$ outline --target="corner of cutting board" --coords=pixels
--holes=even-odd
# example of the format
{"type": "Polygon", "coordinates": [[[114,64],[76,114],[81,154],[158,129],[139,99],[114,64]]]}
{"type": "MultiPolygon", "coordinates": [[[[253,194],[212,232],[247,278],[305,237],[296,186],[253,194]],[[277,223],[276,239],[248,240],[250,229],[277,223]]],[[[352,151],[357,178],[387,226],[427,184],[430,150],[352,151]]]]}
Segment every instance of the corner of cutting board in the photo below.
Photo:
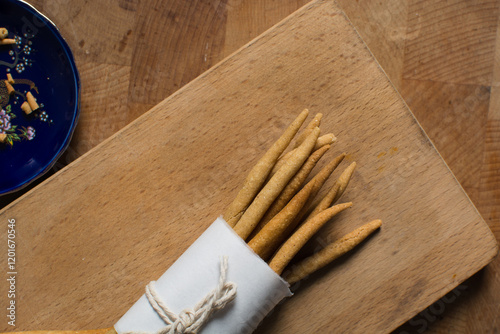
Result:
{"type": "Polygon", "coordinates": [[[330,0],[335,3],[335,5],[351,27],[362,42],[364,46],[371,56],[379,69],[384,75],[400,99],[411,116],[422,132],[423,135],[428,142],[439,156],[441,160],[455,180],[457,184],[470,203],[476,211],[482,222],[487,229],[487,233],[489,236],[489,240],[485,240],[485,243],[491,244],[491,254],[485,254],[486,262],[479,270],[493,261],[500,251],[499,245],[493,233],[484,219],[456,177],[424,129],[409,107],[399,91],[389,77],[386,72],[377,59],[357,29],[348,16],[336,0],[330,0]]]}

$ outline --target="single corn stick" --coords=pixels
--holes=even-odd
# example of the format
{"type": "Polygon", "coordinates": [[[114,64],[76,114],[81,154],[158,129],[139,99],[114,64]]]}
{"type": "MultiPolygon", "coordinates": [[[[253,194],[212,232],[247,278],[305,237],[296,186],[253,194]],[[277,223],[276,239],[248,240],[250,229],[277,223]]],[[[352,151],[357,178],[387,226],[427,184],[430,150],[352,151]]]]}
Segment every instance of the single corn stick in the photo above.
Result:
{"type": "Polygon", "coordinates": [[[7,79],[8,83],[13,84],[16,82],[14,80],[11,73],[7,73],[7,79]]]}
{"type": "Polygon", "coordinates": [[[39,106],[31,92],[28,91],[26,95],[27,101],[29,104],[30,108],[34,111],[38,110],[39,108],[39,106]]]}
{"type": "Polygon", "coordinates": [[[17,40],[13,39],[3,38],[5,39],[0,39],[0,45],[11,45],[16,43],[16,41],[17,40]]]}
{"type": "Polygon", "coordinates": [[[0,27],[0,40],[2,40],[6,38],[7,36],[8,38],[8,31],[7,29],[2,27],[1,29],[0,27]]]}
{"type": "Polygon", "coordinates": [[[338,180],[337,179],[338,187],[338,191],[337,191],[332,203],[334,203],[342,196],[350,181],[356,167],[356,162],[352,162],[344,171],[340,176],[338,180]]]}
{"type": "Polygon", "coordinates": [[[254,230],[252,234],[254,236],[276,215],[283,209],[290,200],[299,190],[307,178],[314,167],[324,154],[330,147],[330,145],[326,145],[312,153],[303,165],[283,190],[279,196],[273,203],[254,230]]]}
{"type": "Polygon", "coordinates": [[[14,87],[7,81],[9,80],[4,80],[5,85],[7,89],[9,95],[12,95],[15,91],[14,87]]]}
{"type": "Polygon", "coordinates": [[[21,106],[21,108],[25,113],[26,114],[28,115],[32,113],[32,110],[28,102],[25,101],[21,106]]]}
{"type": "Polygon", "coordinates": [[[320,148],[325,145],[330,145],[334,143],[337,139],[334,135],[333,133],[329,133],[318,138],[317,143],[316,141],[315,147],[314,149],[316,150],[320,148]]]}
{"type": "MultiPolygon", "coordinates": [[[[294,149],[288,152],[281,157],[279,159],[271,171],[270,175],[268,179],[274,175],[286,162],[292,155],[296,152],[297,148],[294,149]]],[[[313,151],[315,151],[322,147],[322,146],[331,144],[331,143],[335,142],[336,138],[331,134],[328,134],[321,137],[319,137],[316,143],[313,151]],[[332,135],[335,139],[331,139],[332,135]],[[321,138],[321,143],[320,141],[321,138]]]]}
{"type": "Polygon", "coordinates": [[[290,143],[293,138],[307,117],[308,113],[307,109],[300,113],[298,117],[294,120],[281,136],[264,155],[251,170],[247,177],[243,186],[234,200],[227,209],[223,217],[230,226],[234,227],[261,188],[274,165],[279,157],[290,143]]]}
{"type": "Polygon", "coordinates": [[[14,84],[14,80],[11,73],[7,73],[7,80],[10,84],[14,84]]]}
{"type": "Polygon", "coordinates": [[[316,114],[312,121],[307,125],[303,132],[300,133],[297,138],[295,142],[294,148],[297,148],[307,137],[313,130],[315,127],[319,127],[322,119],[323,115],[322,113],[317,113],[319,114],[316,114]]]}
{"type": "Polygon", "coordinates": [[[381,220],[375,220],[351,232],[340,239],[332,243],[317,253],[303,260],[296,265],[292,266],[291,271],[285,275],[285,279],[291,284],[295,283],[330,263],[331,262],[354,248],[381,226],[382,222],[381,220]]]}
{"type": "Polygon", "coordinates": [[[337,181],[338,185],[338,189],[332,203],[334,203],[342,196],[350,181],[353,173],[356,167],[356,162],[352,162],[344,171],[340,176],[338,180],[337,181]]]}
{"type": "Polygon", "coordinates": [[[318,203],[312,206],[314,208],[311,213],[307,216],[306,220],[310,219],[333,204],[341,197],[350,181],[352,175],[356,166],[355,161],[345,169],[330,190],[318,203]]]}
{"type": "Polygon", "coordinates": [[[293,220],[302,207],[306,202],[311,192],[314,183],[308,183],[302,190],[298,192],[286,206],[254,237],[250,241],[248,244],[251,249],[258,255],[265,260],[270,256],[279,245],[278,243],[276,246],[275,242],[279,236],[293,220]]]}
{"type": "Polygon", "coordinates": [[[342,153],[325,166],[317,173],[313,179],[316,182],[314,190],[314,194],[315,196],[322,186],[326,181],[341,162],[342,162],[346,155],[346,153],[342,153]]]}
{"type": "Polygon", "coordinates": [[[352,202],[336,205],[327,209],[317,215],[308,221],[303,225],[282,245],[269,263],[270,268],[279,275],[280,275],[291,260],[313,235],[332,218],[337,214],[352,206],[352,202]]]}
{"type": "Polygon", "coordinates": [[[320,129],[316,128],[297,150],[296,152],[287,162],[270,180],[258,194],[242,216],[234,228],[235,232],[243,239],[246,240],[263,216],[268,209],[281,192],[307,159],[309,156],[319,135],[320,129]]]}
{"type": "Polygon", "coordinates": [[[342,162],[346,155],[347,154],[343,153],[338,156],[322,169],[310,182],[314,182],[314,186],[310,196],[308,200],[301,210],[297,215],[293,223],[289,225],[289,226],[283,235],[283,239],[279,241],[281,243],[286,240],[286,239],[301,222],[303,218],[307,213],[312,202],[319,191],[324,184],[339,164],[342,162]]]}
{"type": "Polygon", "coordinates": [[[297,148],[288,152],[281,157],[279,159],[276,163],[274,167],[272,169],[269,175],[269,179],[282,167],[286,164],[287,160],[296,152],[297,148]]]}
{"type": "Polygon", "coordinates": [[[8,136],[4,133],[0,133],[0,142],[3,142],[1,143],[5,142],[5,141],[7,137],[8,136]]]}

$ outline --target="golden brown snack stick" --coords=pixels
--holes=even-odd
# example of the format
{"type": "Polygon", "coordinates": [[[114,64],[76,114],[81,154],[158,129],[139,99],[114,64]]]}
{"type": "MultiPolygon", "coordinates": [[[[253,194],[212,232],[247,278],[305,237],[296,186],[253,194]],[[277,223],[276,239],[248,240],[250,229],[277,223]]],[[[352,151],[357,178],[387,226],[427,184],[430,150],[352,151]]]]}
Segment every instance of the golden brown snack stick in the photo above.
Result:
{"type": "Polygon", "coordinates": [[[315,185],[308,201],[301,210],[297,216],[296,221],[291,226],[292,229],[287,233],[290,234],[297,225],[301,222],[305,215],[309,211],[309,207],[312,202],[317,194],[333,172],[341,162],[342,162],[346,155],[346,153],[342,153],[325,166],[316,174],[312,180],[315,180],[315,185]]]}
{"type": "Polygon", "coordinates": [[[327,246],[323,249],[315,254],[303,260],[292,267],[290,272],[286,274],[285,279],[291,284],[295,283],[330,263],[331,262],[354,248],[381,226],[382,222],[381,220],[375,220],[367,224],[366,224],[327,246]]]}
{"type": "Polygon", "coordinates": [[[243,186],[234,200],[229,206],[223,216],[226,221],[230,226],[234,227],[244,212],[261,189],[276,161],[290,143],[293,138],[309,114],[306,108],[290,125],[281,136],[264,155],[251,170],[246,179],[243,186]]]}
{"type": "Polygon", "coordinates": [[[332,203],[334,203],[342,196],[350,181],[356,167],[356,162],[352,162],[344,171],[339,177],[337,181],[338,185],[338,189],[332,203]]]}
{"type": "Polygon", "coordinates": [[[0,40],[1,40],[5,39],[8,35],[8,31],[7,29],[2,27],[1,29],[0,27],[0,40]]]}
{"type": "Polygon", "coordinates": [[[312,185],[312,189],[310,194],[306,202],[302,207],[292,222],[288,223],[284,231],[279,234],[275,239],[272,246],[268,248],[267,252],[262,254],[261,258],[265,259],[269,258],[272,254],[292,233],[302,220],[303,216],[307,212],[307,208],[331,173],[332,173],[335,168],[344,158],[345,154],[341,154],[321,170],[315,177],[310,180],[306,186],[312,185]]]}
{"type": "Polygon", "coordinates": [[[273,257],[269,264],[270,268],[280,276],[284,269],[292,259],[311,237],[327,222],[337,214],[352,206],[352,201],[334,206],[323,211],[302,225],[279,249],[273,257]]]}
{"type": "Polygon", "coordinates": [[[334,143],[337,139],[332,132],[328,134],[326,134],[318,138],[317,142],[316,142],[314,150],[316,150],[320,148],[325,145],[330,145],[334,143]]]}
{"type": "Polygon", "coordinates": [[[295,142],[294,148],[297,148],[307,137],[312,131],[315,127],[319,127],[323,116],[322,112],[315,115],[315,117],[311,121],[306,127],[303,132],[300,133],[297,138],[295,142]]]}
{"type": "Polygon", "coordinates": [[[14,84],[15,82],[13,78],[11,73],[7,73],[7,80],[10,84],[14,84]]]}
{"type": "Polygon", "coordinates": [[[5,39],[0,39],[0,45],[11,45],[16,43],[16,41],[17,40],[13,39],[3,38],[5,39]]]}
{"type": "Polygon", "coordinates": [[[258,194],[242,216],[234,228],[235,232],[245,241],[268,209],[281,192],[307,159],[309,156],[319,135],[320,129],[316,128],[297,150],[296,152],[279,171],[275,174],[258,194]]]}
{"type": "Polygon", "coordinates": [[[264,227],[257,235],[248,242],[249,247],[258,255],[265,260],[272,255],[275,249],[280,246],[276,242],[281,234],[294,219],[296,215],[307,201],[313,187],[313,183],[309,182],[304,188],[300,190],[284,208],[267,224],[264,227]]]}
{"type": "Polygon", "coordinates": [[[326,145],[312,153],[303,165],[283,190],[277,199],[273,203],[252,233],[251,237],[256,235],[267,223],[283,209],[290,200],[299,190],[317,163],[330,147],[330,145],[326,145]]]}
{"type": "MultiPolygon", "coordinates": [[[[296,152],[297,148],[294,149],[288,152],[281,157],[280,157],[271,171],[269,175],[269,179],[286,163],[287,159],[288,159],[296,152]]],[[[334,134],[328,134],[318,138],[313,151],[315,151],[322,147],[322,146],[331,144],[336,141],[336,139],[333,135],[334,134]],[[333,139],[332,140],[332,135],[335,138],[333,139]],[[321,143],[320,141],[321,138],[321,143]]]]}
{"type": "Polygon", "coordinates": [[[288,152],[278,159],[278,160],[275,165],[272,169],[269,175],[269,179],[283,166],[292,155],[296,152],[297,148],[288,152]]]}
{"type": "Polygon", "coordinates": [[[311,203],[323,185],[337,166],[341,163],[344,158],[346,154],[342,152],[342,154],[338,156],[322,169],[314,178],[309,181],[310,183],[314,183],[313,189],[307,201],[297,215],[294,220],[286,229],[280,236],[276,243],[279,245],[283,243],[303,220],[303,218],[308,211],[311,203]]]}
{"type": "Polygon", "coordinates": [[[350,181],[352,175],[356,166],[356,162],[353,162],[344,170],[330,190],[320,201],[312,206],[314,208],[311,213],[307,216],[306,220],[310,219],[320,212],[324,210],[337,201],[341,197],[350,181]]]}

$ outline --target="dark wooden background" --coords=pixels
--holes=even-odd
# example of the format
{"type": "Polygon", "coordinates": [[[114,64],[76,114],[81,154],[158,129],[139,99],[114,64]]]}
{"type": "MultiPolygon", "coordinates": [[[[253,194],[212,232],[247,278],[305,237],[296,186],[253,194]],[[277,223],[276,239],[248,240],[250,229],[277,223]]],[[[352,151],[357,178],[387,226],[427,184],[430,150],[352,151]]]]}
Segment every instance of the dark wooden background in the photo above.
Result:
{"type": "MultiPolygon", "coordinates": [[[[39,183],[67,165],[134,120],[159,102],[307,2],[303,0],[105,0],[28,0],[55,23],[74,51],[82,82],[81,117],[70,147],[50,172],[39,183]]],[[[447,163],[496,236],[500,241],[500,39],[500,1],[486,0],[391,0],[383,1],[361,0],[338,0],[344,10],[447,163]]],[[[494,262],[393,333],[500,333],[500,257],[494,262]]],[[[0,198],[0,205],[5,206],[27,190],[0,198]]]]}

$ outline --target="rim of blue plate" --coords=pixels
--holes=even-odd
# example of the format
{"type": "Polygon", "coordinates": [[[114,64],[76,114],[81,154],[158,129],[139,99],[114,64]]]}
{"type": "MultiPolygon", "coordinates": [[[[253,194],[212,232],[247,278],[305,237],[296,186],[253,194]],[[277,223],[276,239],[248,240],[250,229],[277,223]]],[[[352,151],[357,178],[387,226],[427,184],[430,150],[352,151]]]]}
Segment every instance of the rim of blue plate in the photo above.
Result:
{"type": "Polygon", "coordinates": [[[54,165],[61,156],[67,149],[73,136],[80,114],[80,77],[76,65],[73,54],[68,44],[61,34],[58,28],[51,20],[41,13],[33,6],[23,0],[5,0],[11,3],[18,5],[29,12],[36,16],[45,23],[60,44],[66,56],[72,72],[75,89],[75,93],[76,101],[68,133],[61,146],[47,164],[31,176],[17,185],[3,189],[0,189],[0,196],[16,192],[24,188],[40,177],[47,173],[54,165]]]}

